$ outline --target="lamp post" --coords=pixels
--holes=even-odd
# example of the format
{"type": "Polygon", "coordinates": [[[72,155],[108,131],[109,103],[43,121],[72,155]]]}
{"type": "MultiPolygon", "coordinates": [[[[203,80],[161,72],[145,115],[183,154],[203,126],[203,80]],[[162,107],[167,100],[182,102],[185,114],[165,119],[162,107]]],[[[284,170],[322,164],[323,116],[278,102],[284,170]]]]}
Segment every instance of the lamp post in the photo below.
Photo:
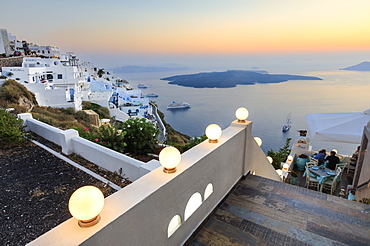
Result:
{"type": "Polygon", "coordinates": [[[218,143],[218,139],[221,135],[222,133],[222,129],[216,124],[212,124],[208,125],[205,131],[205,133],[209,140],[209,143],[218,143]]]}
{"type": "Polygon", "coordinates": [[[78,219],[78,223],[81,228],[90,227],[96,224],[100,221],[100,215],[99,215],[102,210],[104,206],[104,196],[100,189],[94,186],[83,186],[76,190],[70,197],[68,206],[71,214],[74,218],[78,219]]]}
{"type": "Polygon", "coordinates": [[[161,164],[164,168],[163,171],[166,173],[172,173],[176,172],[176,168],[180,162],[181,160],[181,154],[178,149],[177,149],[174,147],[166,147],[160,152],[159,156],[159,160],[161,164]]]}

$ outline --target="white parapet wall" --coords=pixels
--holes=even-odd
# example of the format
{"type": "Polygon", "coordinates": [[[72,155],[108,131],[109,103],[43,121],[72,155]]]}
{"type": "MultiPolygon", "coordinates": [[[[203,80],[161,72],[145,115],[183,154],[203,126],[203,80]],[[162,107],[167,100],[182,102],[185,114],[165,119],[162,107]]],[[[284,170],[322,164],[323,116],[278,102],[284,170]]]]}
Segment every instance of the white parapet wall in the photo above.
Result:
{"type": "Polygon", "coordinates": [[[162,165],[157,161],[153,161],[146,163],[132,158],[126,155],[117,152],[100,145],[79,137],[77,130],[70,129],[65,131],[54,127],[39,121],[32,118],[32,114],[28,113],[23,114],[19,114],[18,117],[23,120],[27,131],[30,131],[62,147],[62,152],[67,155],[74,153],[97,165],[110,171],[124,174],[124,177],[129,179],[130,181],[134,181],[160,166],[162,165]]]}
{"type": "MultiPolygon", "coordinates": [[[[71,139],[72,147],[71,153],[72,152],[79,155],[89,161],[110,171],[119,173],[121,168],[122,173],[132,181],[136,180],[147,173],[151,171],[144,167],[145,163],[105,147],[87,140],[80,137],[74,137],[71,139]]],[[[150,162],[153,164],[152,167],[154,169],[160,166],[160,164],[157,160],[157,162],[150,162]]]]}
{"type": "Polygon", "coordinates": [[[89,228],[80,228],[75,218],[70,219],[33,241],[28,245],[150,245],[182,245],[194,232],[216,207],[235,185],[247,172],[252,171],[257,175],[276,180],[281,180],[276,172],[256,143],[251,135],[251,122],[239,124],[234,121],[231,126],[224,130],[218,142],[214,144],[205,141],[182,154],[182,158],[176,172],[171,174],[164,173],[161,167],[154,170],[117,192],[105,199],[105,204],[101,214],[101,219],[99,223],[89,228]]]}
{"type": "Polygon", "coordinates": [[[32,118],[32,113],[22,113],[24,114],[19,114],[18,117],[23,120],[24,124],[26,126],[25,130],[33,132],[36,134],[60,146],[62,145],[60,134],[64,131],[32,118]]]}

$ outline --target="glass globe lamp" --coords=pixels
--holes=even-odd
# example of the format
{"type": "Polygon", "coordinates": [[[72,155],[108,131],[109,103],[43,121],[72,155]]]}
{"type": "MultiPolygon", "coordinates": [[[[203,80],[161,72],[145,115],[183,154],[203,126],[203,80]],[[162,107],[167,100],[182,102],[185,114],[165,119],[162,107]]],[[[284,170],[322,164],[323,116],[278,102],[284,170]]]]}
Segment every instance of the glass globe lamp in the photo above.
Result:
{"type": "Polygon", "coordinates": [[[237,109],[235,113],[236,117],[237,118],[239,123],[243,123],[247,122],[245,120],[248,118],[249,114],[248,110],[246,108],[242,107],[241,107],[237,109]]]}
{"type": "Polygon", "coordinates": [[[216,124],[211,124],[206,128],[205,133],[209,140],[209,143],[218,143],[218,139],[221,135],[222,133],[222,129],[216,124]]]}
{"type": "Polygon", "coordinates": [[[74,218],[78,219],[78,223],[80,227],[90,227],[96,224],[100,221],[100,215],[99,215],[102,210],[104,206],[104,196],[100,189],[94,186],[83,186],[78,189],[71,195],[68,206],[71,214],[74,218]]]}
{"type": "Polygon", "coordinates": [[[164,168],[163,171],[166,173],[172,173],[176,172],[176,168],[180,162],[181,160],[181,154],[177,148],[173,147],[166,147],[160,152],[159,156],[159,160],[161,164],[164,168]]]}

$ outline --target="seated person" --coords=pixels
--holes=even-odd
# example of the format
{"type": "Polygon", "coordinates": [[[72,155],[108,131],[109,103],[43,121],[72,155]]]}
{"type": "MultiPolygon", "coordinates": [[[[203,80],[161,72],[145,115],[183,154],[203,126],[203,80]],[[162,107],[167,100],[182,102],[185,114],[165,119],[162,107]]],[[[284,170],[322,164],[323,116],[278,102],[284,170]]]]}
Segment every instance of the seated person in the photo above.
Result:
{"type": "Polygon", "coordinates": [[[356,167],[358,157],[360,148],[360,146],[358,146],[357,149],[353,154],[350,160],[350,165],[354,167],[356,167]]]}
{"type": "Polygon", "coordinates": [[[329,162],[327,163],[326,167],[332,170],[334,170],[336,166],[340,161],[340,159],[336,156],[336,152],[335,151],[331,151],[329,156],[324,159],[324,160],[329,162]]]}
{"type": "Polygon", "coordinates": [[[318,160],[318,165],[322,165],[326,156],[326,150],[324,149],[321,150],[313,157],[318,160]]]}

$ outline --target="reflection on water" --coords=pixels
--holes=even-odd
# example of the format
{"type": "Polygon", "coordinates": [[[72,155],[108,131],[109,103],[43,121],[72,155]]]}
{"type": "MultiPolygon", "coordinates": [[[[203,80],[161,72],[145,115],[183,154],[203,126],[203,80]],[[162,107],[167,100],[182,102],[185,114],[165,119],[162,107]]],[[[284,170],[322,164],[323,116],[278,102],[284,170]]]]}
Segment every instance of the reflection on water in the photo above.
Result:
{"type": "MultiPolygon", "coordinates": [[[[135,88],[140,82],[150,86],[150,92],[160,94],[155,100],[161,110],[165,115],[165,119],[174,129],[191,136],[203,135],[207,124],[216,123],[224,129],[235,119],[235,110],[240,107],[246,107],[250,112],[248,120],[253,121],[253,135],[260,137],[263,141],[262,149],[266,152],[270,149],[277,150],[284,145],[286,137],[296,138],[298,129],[307,129],[305,116],[312,113],[341,112],[359,112],[370,108],[369,96],[370,86],[369,80],[370,72],[359,72],[335,70],[336,71],[325,71],[301,73],[300,75],[307,75],[321,77],[323,81],[291,81],[275,84],[240,85],[234,88],[202,88],[198,89],[167,84],[167,82],[159,80],[162,77],[175,75],[175,73],[119,74],[119,76],[130,81],[135,88]],[[190,109],[172,110],[166,110],[167,105],[173,101],[185,101],[192,105],[190,109]],[[284,134],[281,129],[289,112],[291,112],[292,128],[284,134]]],[[[357,145],[311,141],[313,148],[317,149],[324,148],[329,149],[336,148],[341,153],[351,154],[357,145]]]]}

